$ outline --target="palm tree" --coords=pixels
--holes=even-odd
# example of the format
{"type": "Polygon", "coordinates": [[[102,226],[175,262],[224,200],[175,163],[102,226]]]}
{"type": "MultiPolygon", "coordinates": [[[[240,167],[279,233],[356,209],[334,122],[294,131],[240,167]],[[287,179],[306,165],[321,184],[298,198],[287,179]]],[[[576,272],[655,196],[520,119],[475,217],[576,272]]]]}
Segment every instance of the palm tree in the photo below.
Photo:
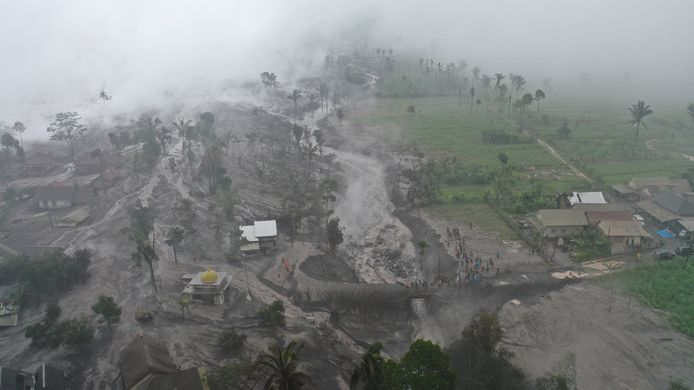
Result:
{"type": "Polygon", "coordinates": [[[473,87],[471,87],[469,92],[470,94],[470,111],[472,112],[474,102],[475,92],[475,88],[473,87]]]}
{"type": "Polygon", "coordinates": [[[538,121],[540,117],[540,100],[545,98],[546,97],[545,93],[541,89],[537,89],[535,93],[535,99],[537,103],[537,117],[538,121]]]}
{"type": "Polygon", "coordinates": [[[502,80],[503,80],[505,76],[504,75],[499,73],[495,73],[495,75],[494,75],[496,79],[495,87],[494,88],[496,92],[497,90],[497,97],[499,97],[499,91],[501,84],[500,84],[502,80]]]}
{"type": "Polygon", "coordinates": [[[481,70],[478,66],[476,66],[472,68],[473,80],[475,81],[479,80],[479,78],[481,70]]]}
{"type": "Polygon", "coordinates": [[[692,118],[693,124],[693,129],[694,127],[694,103],[689,103],[689,104],[686,109],[687,110],[687,114],[692,118]]]}
{"type": "Polygon", "coordinates": [[[292,89],[292,93],[289,97],[293,101],[295,117],[298,116],[298,100],[301,96],[301,92],[297,89],[292,89]]]}
{"type": "Polygon", "coordinates": [[[526,83],[526,81],[523,76],[519,75],[515,75],[511,74],[511,76],[510,76],[512,84],[515,89],[516,93],[519,94],[521,93],[526,83]]]}
{"type": "Polygon", "coordinates": [[[639,132],[642,122],[645,117],[654,112],[650,109],[650,105],[646,105],[644,102],[639,100],[637,103],[627,108],[632,118],[630,122],[632,125],[636,126],[635,135],[635,146],[637,145],[639,132]]]}
{"type": "Polygon", "coordinates": [[[419,247],[420,251],[419,250],[420,258],[420,263],[417,269],[417,274],[416,279],[419,280],[419,270],[422,266],[424,256],[426,248],[430,247],[429,246],[428,242],[424,240],[422,240],[418,242],[417,246],[419,247]]]}
{"type": "Polygon", "coordinates": [[[369,346],[367,352],[363,355],[359,366],[353,371],[350,382],[350,390],[377,390],[382,389],[384,378],[384,366],[385,360],[380,354],[383,347],[382,343],[376,343],[369,346]]]}
{"type": "Polygon", "coordinates": [[[310,377],[306,374],[297,370],[297,367],[299,363],[298,354],[304,346],[293,341],[283,348],[276,345],[269,348],[269,353],[263,353],[258,359],[257,366],[263,366],[269,368],[270,374],[265,381],[263,388],[265,390],[300,390],[305,385],[310,382],[310,377]]]}
{"type": "MultiPolygon", "coordinates": [[[[19,121],[16,121],[11,129],[19,136],[21,148],[22,147],[23,149],[23,143],[22,134],[26,129],[23,123],[19,121]]],[[[692,108],[692,113],[694,113],[694,105],[690,104],[691,110],[692,108]]],[[[694,120],[694,115],[693,118],[694,120]]]]}

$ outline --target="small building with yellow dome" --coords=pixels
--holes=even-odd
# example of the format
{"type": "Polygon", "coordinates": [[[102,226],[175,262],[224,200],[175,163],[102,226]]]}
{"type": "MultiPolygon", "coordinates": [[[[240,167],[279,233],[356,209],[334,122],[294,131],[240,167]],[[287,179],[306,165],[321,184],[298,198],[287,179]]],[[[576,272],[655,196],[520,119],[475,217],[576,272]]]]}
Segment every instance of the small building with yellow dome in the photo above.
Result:
{"type": "Polygon", "coordinates": [[[192,299],[217,305],[223,304],[225,296],[230,284],[230,275],[225,272],[217,272],[211,269],[207,269],[194,275],[185,275],[184,280],[188,279],[189,281],[182,293],[189,295],[192,299]]]}

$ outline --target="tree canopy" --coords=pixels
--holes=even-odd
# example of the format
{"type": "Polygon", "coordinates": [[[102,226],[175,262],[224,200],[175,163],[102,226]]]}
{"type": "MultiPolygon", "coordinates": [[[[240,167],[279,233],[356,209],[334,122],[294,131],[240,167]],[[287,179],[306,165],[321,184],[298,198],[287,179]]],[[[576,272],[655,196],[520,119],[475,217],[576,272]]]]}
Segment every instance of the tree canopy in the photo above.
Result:
{"type": "Polygon", "coordinates": [[[437,345],[430,341],[421,339],[415,341],[399,362],[388,360],[385,364],[385,389],[400,390],[452,390],[456,382],[456,373],[451,366],[449,356],[437,345]]]}

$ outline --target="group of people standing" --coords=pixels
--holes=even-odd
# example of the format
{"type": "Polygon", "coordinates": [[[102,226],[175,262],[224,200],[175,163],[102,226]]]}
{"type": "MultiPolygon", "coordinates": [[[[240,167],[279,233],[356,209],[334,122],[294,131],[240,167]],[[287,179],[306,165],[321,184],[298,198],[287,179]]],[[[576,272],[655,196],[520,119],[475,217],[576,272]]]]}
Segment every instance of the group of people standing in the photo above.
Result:
{"type": "MultiPolygon", "coordinates": [[[[455,245],[454,252],[456,258],[459,263],[457,274],[457,281],[460,285],[461,278],[466,288],[471,283],[477,280],[482,275],[492,272],[499,273],[500,269],[495,267],[494,258],[490,257],[485,260],[479,255],[479,250],[475,256],[475,252],[466,246],[465,237],[461,236],[458,228],[447,228],[447,247],[450,247],[451,241],[455,245]]],[[[500,249],[495,252],[496,260],[500,260],[501,255],[500,249]]]]}

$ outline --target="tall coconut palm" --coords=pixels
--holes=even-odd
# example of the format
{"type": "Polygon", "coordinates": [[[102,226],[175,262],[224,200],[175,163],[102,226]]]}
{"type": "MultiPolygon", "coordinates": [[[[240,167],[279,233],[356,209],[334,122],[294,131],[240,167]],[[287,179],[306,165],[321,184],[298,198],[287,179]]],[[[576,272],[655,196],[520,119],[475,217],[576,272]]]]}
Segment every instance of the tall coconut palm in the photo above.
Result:
{"type": "Polygon", "coordinates": [[[298,117],[298,100],[301,96],[301,92],[297,89],[292,89],[292,94],[287,97],[293,100],[294,110],[295,117],[298,117]]]}
{"type": "Polygon", "coordinates": [[[268,353],[264,353],[258,358],[257,365],[263,367],[270,369],[270,374],[265,381],[263,388],[265,390],[300,390],[310,382],[310,377],[305,373],[298,371],[298,366],[299,362],[298,355],[303,347],[303,345],[293,341],[283,348],[275,345],[270,348],[268,353]]]}
{"type": "Polygon", "coordinates": [[[650,109],[650,105],[646,105],[644,102],[640,100],[635,104],[627,108],[630,114],[632,119],[629,123],[635,126],[635,147],[638,142],[638,138],[640,127],[642,126],[642,122],[645,117],[654,112],[650,109]]]}
{"type": "Polygon", "coordinates": [[[519,75],[512,75],[511,78],[512,85],[513,85],[517,94],[521,93],[526,83],[526,81],[523,76],[519,75]]]}
{"type": "Polygon", "coordinates": [[[501,84],[500,85],[501,81],[506,77],[504,75],[499,73],[495,73],[496,82],[495,85],[494,89],[497,93],[497,97],[499,97],[499,91],[501,84]]]}
{"type": "Polygon", "coordinates": [[[360,363],[355,369],[352,374],[350,382],[350,390],[379,390],[383,388],[384,376],[384,368],[385,360],[380,354],[383,347],[382,343],[376,343],[369,346],[360,363]]]}
{"type": "Polygon", "coordinates": [[[477,66],[475,66],[472,68],[473,80],[475,81],[479,80],[480,76],[481,69],[477,66]]]}
{"type": "Polygon", "coordinates": [[[540,100],[545,98],[546,97],[545,93],[541,89],[537,89],[535,93],[535,99],[537,103],[537,117],[538,121],[540,117],[540,100]]]}
{"type": "Polygon", "coordinates": [[[688,114],[691,118],[693,122],[693,129],[694,127],[694,103],[689,103],[686,109],[688,114]]]}
{"type": "Polygon", "coordinates": [[[470,96],[470,111],[472,112],[474,102],[475,92],[475,88],[473,87],[471,87],[469,92],[470,96]]]}
{"type": "MultiPolygon", "coordinates": [[[[22,137],[23,131],[24,133],[26,129],[23,123],[19,121],[16,121],[11,129],[19,136],[21,148],[22,147],[23,149],[23,141],[22,137]]],[[[694,105],[690,104],[691,109],[692,107],[692,111],[694,114],[694,105]]]]}

